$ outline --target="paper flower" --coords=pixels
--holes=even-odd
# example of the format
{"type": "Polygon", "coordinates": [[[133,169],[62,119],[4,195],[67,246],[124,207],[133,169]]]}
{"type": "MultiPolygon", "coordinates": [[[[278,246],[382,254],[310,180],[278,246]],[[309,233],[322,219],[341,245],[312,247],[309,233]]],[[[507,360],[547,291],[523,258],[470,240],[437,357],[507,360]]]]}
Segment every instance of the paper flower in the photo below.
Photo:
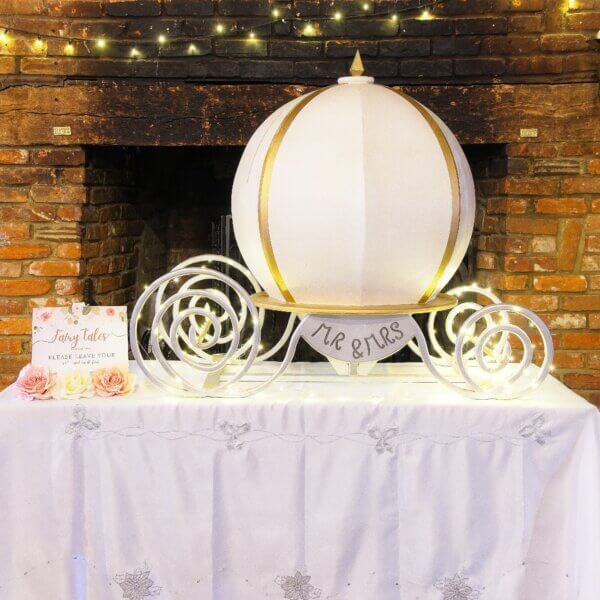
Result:
{"type": "Polygon", "coordinates": [[[94,372],[92,378],[94,389],[97,394],[105,397],[123,395],[129,394],[133,388],[135,379],[133,375],[118,367],[112,367],[99,369],[94,372]]]}
{"type": "Polygon", "coordinates": [[[56,374],[46,367],[29,364],[22,369],[17,379],[16,386],[22,396],[29,399],[47,400],[53,398],[53,396],[57,382],[57,378],[56,374]]]}
{"type": "Polygon", "coordinates": [[[62,377],[59,385],[57,394],[60,398],[69,399],[75,399],[93,396],[94,392],[94,388],[92,384],[92,378],[89,372],[82,370],[76,370],[65,373],[62,377]]]}

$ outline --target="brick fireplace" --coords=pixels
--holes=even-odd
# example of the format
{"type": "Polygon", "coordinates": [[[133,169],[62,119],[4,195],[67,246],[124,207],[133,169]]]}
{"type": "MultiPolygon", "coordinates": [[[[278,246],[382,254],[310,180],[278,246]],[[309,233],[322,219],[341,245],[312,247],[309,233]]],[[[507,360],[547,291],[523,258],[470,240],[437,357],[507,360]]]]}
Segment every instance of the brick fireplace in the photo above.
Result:
{"type": "MultiPolygon", "coordinates": [[[[600,132],[595,35],[600,26],[600,13],[594,0],[450,0],[436,7],[431,21],[408,12],[396,21],[376,17],[338,23],[323,20],[310,37],[295,24],[276,22],[250,43],[239,35],[267,17],[274,6],[265,0],[150,0],[97,2],[92,0],[5,0],[0,3],[0,27],[91,40],[105,36],[121,40],[101,54],[84,42],[74,41],[72,55],[65,56],[63,41],[49,40],[41,51],[16,32],[9,45],[0,46],[0,385],[9,384],[28,359],[31,309],[36,306],[63,305],[82,298],[85,283],[98,303],[132,303],[142,285],[185,257],[211,249],[213,224],[228,213],[231,181],[242,147],[258,124],[278,106],[318,85],[329,84],[346,72],[355,47],[361,50],[367,72],[386,85],[398,86],[441,115],[464,145],[477,181],[478,213],[470,269],[478,281],[497,290],[507,300],[537,310],[554,332],[556,374],[568,385],[600,405],[600,132]],[[194,42],[198,55],[188,56],[177,41],[134,60],[125,56],[125,49],[163,33],[194,42]],[[203,39],[218,23],[226,26],[222,38],[203,39]]],[[[337,8],[350,13],[358,3],[303,1],[276,4],[285,14],[324,15],[337,8]]],[[[407,7],[409,2],[373,2],[372,11],[407,7]]]]}

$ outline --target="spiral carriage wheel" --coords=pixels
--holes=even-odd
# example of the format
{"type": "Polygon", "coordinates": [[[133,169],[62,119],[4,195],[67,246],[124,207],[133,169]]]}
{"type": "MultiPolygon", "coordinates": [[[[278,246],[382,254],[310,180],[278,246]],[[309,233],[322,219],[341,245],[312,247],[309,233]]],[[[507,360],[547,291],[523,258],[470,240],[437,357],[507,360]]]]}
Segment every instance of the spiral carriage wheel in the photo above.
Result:
{"type": "Polygon", "coordinates": [[[148,286],[137,301],[133,311],[130,326],[130,337],[133,356],[145,375],[155,384],[174,393],[193,396],[248,395],[249,390],[234,390],[233,384],[241,380],[254,364],[267,360],[284,347],[291,338],[296,316],[290,315],[281,338],[268,350],[263,351],[260,332],[264,322],[265,310],[257,308],[249,295],[261,289],[249,270],[231,259],[215,255],[202,255],[186,260],[148,286]],[[153,359],[144,358],[140,338],[140,320],[144,312],[149,312],[151,317],[149,346],[153,359]],[[236,371],[232,376],[207,389],[207,376],[212,373],[218,374],[231,365],[235,365],[236,371]],[[216,270],[216,266],[224,267],[226,274],[216,270]],[[176,357],[177,361],[166,358],[171,353],[176,357]],[[194,379],[193,374],[202,375],[194,379]]]}
{"type": "Polygon", "coordinates": [[[154,383],[175,393],[200,396],[208,395],[204,381],[192,381],[183,369],[175,367],[165,356],[166,349],[171,350],[182,363],[194,371],[206,374],[222,369],[235,358],[245,358],[237,372],[226,382],[221,383],[209,391],[211,395],[220,395],[223,389],[242,378],[252,365],[258,353],[260,342],[259,314],[245,289],[232,278],[212,269],[192,267],[174,270],[159,278],[144,290],[134,308],[130,325],[130,336],[133,355],[146,376],[154,383]],[[142,357],[138,329],[142,312],[147,304],[154,309],[150,333],[150,348],[155,359],[162,370],[150,367],[150,362],[142,357]],[[234,292],[242,306],[240,314],[236,312],[225,294],[218,289],[197,287],[208,282],[227,285],[234,292]],[[207,351],[221,344],[228,344],[227,350],[221,355],[211,356],[207,351]],[[166,299],[166,295],[171,288],[178,290],[166,299]],[[222,311],[220,315],[208,305],[213,305],[222,311]],[[248,337],[243,340],[242,333],[249,329],[248,337]],[[225,332],[224,323],[230,324],[230,331],[225,332]]]}
{"type": "Polygon", "coordinates": [[[435,327],[436,314],[430,315],[427,328],[434,354],[430,354],[426,338],[422,332],[417,332],[416,341],[408,345],[424,362],[438,380],[465,395],[480,399],[493,398],[510,399],[519,397],[539,386],[551,369],[553,357],[553,346],[551,334],[546,325],[535,313],[522,307],[503,303],[491,292],[474,286],[463,286],[449,291],[450,295],[459,296],[466,292],[482,296],[495,303],[484,307],[473,301],[460,303],[448,312],[444,326],[444,331],[450,343],[454,345],[454,351],[450,352],[443,348],[435,327]],[[542,340],[543,361],[537,370],[532,368],[535,348],[531,338],[532,332],[542,340]],[[464,384],[458,385],[448,380],[439,367],[450,367],[462,377],[464,384]],[[513,361],[515,353],[511,343],[515,339],[521,347],[521,357],[517,362],[513,361]],[[515,316],[526,322],[531,329],[527,332],[524,327],[510,322],[510,316],[515,316]],[[468,311],[472,311],[459,328],[456,318],[468,311]]]}

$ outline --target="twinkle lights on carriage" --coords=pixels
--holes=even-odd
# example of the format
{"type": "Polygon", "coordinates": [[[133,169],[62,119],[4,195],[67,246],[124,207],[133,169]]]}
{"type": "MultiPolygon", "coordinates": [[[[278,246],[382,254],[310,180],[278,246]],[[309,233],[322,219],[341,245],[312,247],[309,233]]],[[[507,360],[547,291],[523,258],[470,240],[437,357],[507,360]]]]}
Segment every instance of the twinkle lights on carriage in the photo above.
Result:
{"type": "Polygon", "coordinates": [[[475,193],[469,165],[456,138],[437,116],[408,95],[377,84],[366,76],[358,52],[347,77],[340,78],[337,84],[301,96],[278,109],[257,129],[244,151],[234,181],[232,199],[234,232],[247,268],[223,256],[200,256],[184,262],[146,288],[134,308],[130,335],[134,357],[150,380],[170,391],[186,395],[240,396],[252,394],[277,378],[292,361],[300,337],[329,359],[338,373],[368,374],[375,364],[409,345],[437,379],[457,392],[476,398],[515,398],[540,384],[550,369],[553,354],[551,334],[538,316],[523,308],[501,303],[492,292],[468,285],[441,293],[463,259],[474,227],[475,193]],[[266,309],[290,313],[283,335],[267,353],[261,346],[261,330],[266,309]],[[252,366],[272,357],[287,345],[286,355],[272,374],[261,381],[248,377],[252,366]],[[154,360],[142,356],[138,320],[143,311],[150,312],[150,348],[154,360]],[[542,342],[544,358],[540,368],[533,368],[534,347],[523,323],[531,325],[542,342]],[[454,352],[448,352],[440,341],[435,325],[438,311],[448,311],[443,331],[454,352]],[[411,315],[430,312],[427,330],[429,342],[411,315]],[[458,298],[468,292],[474,298],[458,305],[458,298]]]}

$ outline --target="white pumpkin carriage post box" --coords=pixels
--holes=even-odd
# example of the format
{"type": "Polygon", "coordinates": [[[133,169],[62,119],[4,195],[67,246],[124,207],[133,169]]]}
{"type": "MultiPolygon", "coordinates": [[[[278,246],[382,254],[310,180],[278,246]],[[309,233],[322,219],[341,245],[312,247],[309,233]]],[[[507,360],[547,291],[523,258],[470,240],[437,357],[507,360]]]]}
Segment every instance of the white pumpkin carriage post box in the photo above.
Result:
{"type": "Polygon", "coordinates": [[[246,263],[271,299],[287,303],[314,306],[391,306],[424,303],[433,300],[457,269],[467,249],[472,234],[475,210],[475,191],[469,165],[455,137],[433,113],[408,96],[374,83],[374,78],[358,75],[340,78],[337,84],[300,97],[279,108],[255,131],[243,154],[233,184],[232,211],[236,239],[246,263]]]}
{"type": "Polygon", "coordinates": [[[526,309],[501,303],[491,292],[467,285],[441,294],[462,261],[472,235],[475,211],[475,193],[470,167],[456,138],[436,115],[408,95],[380,85],[364,74],[358,52],[348,75],[335,84],[301,96],[274,111],[255,132],[244,151],[233,183],[232,210],[235,236],[248,269],[226,258],[208,255],[189,259],[148,287],[135,306],[131,326],[132,350],[142,369],[156,383],[176,393],[192,395],[248,395],[267,385],[283,372],[292,359],[300,336],[329,359],[339,372],[366,374],[375,363],[409,344],[439,381],[472,397],[516,397],[537,386],[547,374],[552,358],[552,339],[542,320],[526,309]],[[282,339],[266,352],[261,351],[260,332],[265,310],[286,311],[291,315],[282,339]],[[160,368],[152,368],[139,351],[137,319],[145,305],[154,299],[150,347],[160,368]],[[287,354],[277,370],[264,381],[250,385],[243,379],[253,365],[270,357],[288,342],[287,354]],[[523,319],[541,334],[545,352],[542,368],[532,367],[533,349],[523,319]],[[449,310],[444,329],[456,352],[448,353],[436,337],[435,312],[449,310]],[[237,367],[231,376],[199,381],[188,375],[189,370],[220,374],[233,362],[237,367]],[[457,305],[459,295],[473,291],[493,302],[486,307],[472,301],[457,305]],[[432,349],[411,314],[430,312],[428,331],[432,349]],[[236,272],[249,284],[243,287],[238,280],[211,267],[219,263],[236,272]],[[464,383],[454,384],[440,366],[453,367],[464,383]],[[519,362],[512,363],[515,339],[523,346],[519,362]],[[227,353],[212,357],[209,349],[228,343],[227,353]],[[165,346],[180,360],[168,361],[163,354],[165,346]],[[510,323],[511,312],[521,316],[519,324],[510,323]],[[223,284],[230,286],[232,297],[219,290],[223,284]]]}

